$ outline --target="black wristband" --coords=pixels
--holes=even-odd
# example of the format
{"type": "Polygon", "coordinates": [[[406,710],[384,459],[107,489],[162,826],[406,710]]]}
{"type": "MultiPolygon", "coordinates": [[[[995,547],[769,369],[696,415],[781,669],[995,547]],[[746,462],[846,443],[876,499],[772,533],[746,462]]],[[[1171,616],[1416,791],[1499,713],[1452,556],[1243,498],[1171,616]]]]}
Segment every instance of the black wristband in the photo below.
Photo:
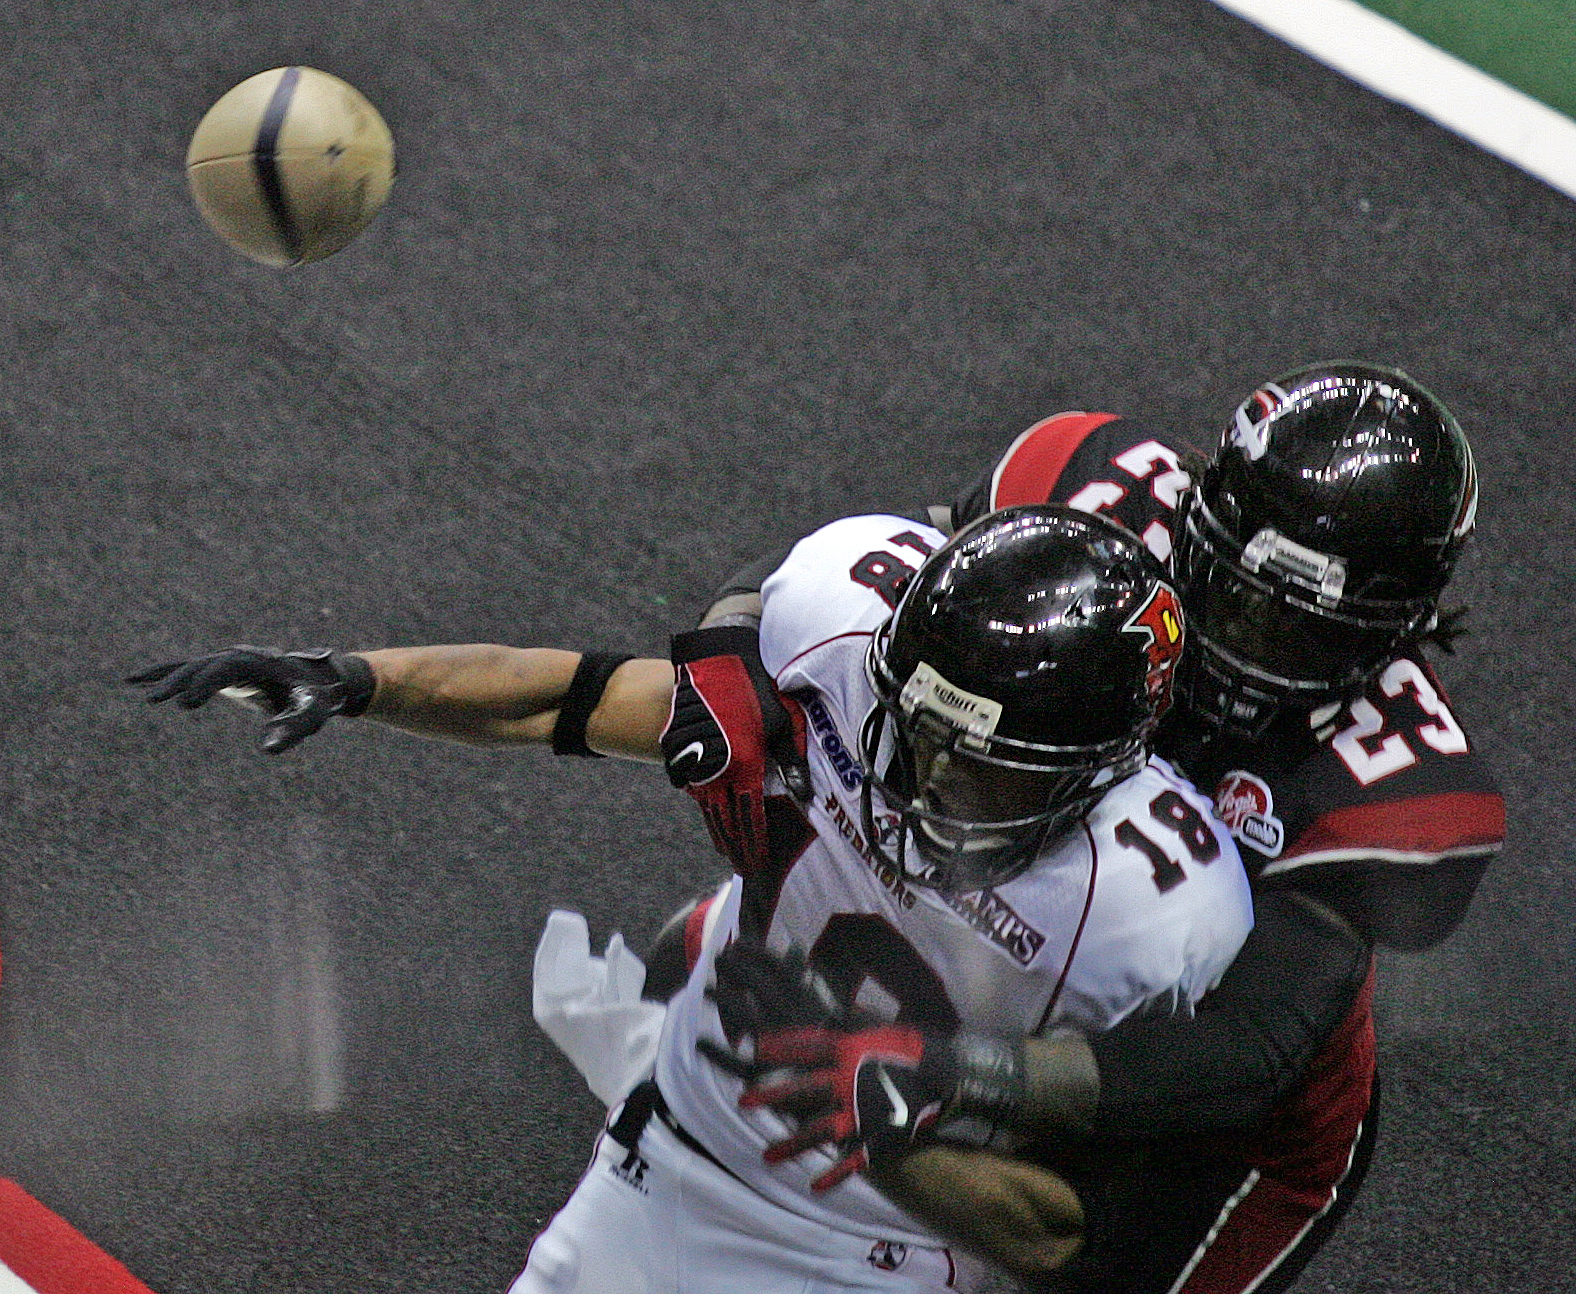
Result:
{"type": "Polygon", "coordinates": [[[339,713],[347,717],[361,716],[370,705],[376,689],[376,677],[372,666],[363,656],[347,653],[335,653],[331,661],[340,678],[343,691],[343,700],[339,713]]]}
{"type": "Polygon", "coordinates": [[[948,1114],[976,1116],[999,1124],[1013,1124],[1022,1112],[1027,1092],[1027,1082],[1023,1039],[976,1033],[964,1032],[953,1035],[950,1045],[957,1070],[957,1090],[948,1114]]]}
{"type": "Polygon", "coordinates": [[[713,656],[730,655],[745,657],[759,657],[759,634],[757,628],[749,625],[719,624],[681,632],[672,636],[670,658],[676,666],[713,656]]]}
{"type": "Polygon", "coordinates": [[[588,652],[583,654],[574,676],[559,705],[559,711],[552,735],[552,749],[555,754],[597,758],[602,756],[586,744],[586,728],[590,716],[599,703],[611,676],[623,664],[631,659],[633,655],[599,652],[588,652]]]}

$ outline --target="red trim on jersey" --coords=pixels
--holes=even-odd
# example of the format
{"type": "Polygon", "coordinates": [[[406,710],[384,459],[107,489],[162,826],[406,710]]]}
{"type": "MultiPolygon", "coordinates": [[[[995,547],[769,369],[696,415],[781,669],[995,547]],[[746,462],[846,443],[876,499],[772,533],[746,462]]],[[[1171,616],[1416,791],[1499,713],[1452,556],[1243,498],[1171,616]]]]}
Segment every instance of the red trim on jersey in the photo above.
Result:
{"type": "Polygon", "coordinates": [[[1185,1278],[1173,1287],[1177,1294],[1249,1294],[1293,1257],[1298,1268],[1308,1257],[1298,1251],[1305,1243],[1317,1247],[1324,1239],[1317,1225],[1344,1194],[1372,1109],[1376,1054],[1372,1012],[1376,967],[1371,959],[1367,976],[1348,1015],[1309,1066],[1296,1090],[1278,1106],[1263,1134],[1223,1141],[1225,1147],[1235,1146],[1247,1170],[1241,1187],[1227,1202],[1195,1256],[1185,1278]]]}
{"type": "Polygon", "coordinates": [[[1014,505],[1044,503],[1079,446],[1097,428],[1117,419],[1117,415],[1108,413],[1062,412],[1034,424],[1017,439],[1002,458],[993,476],[989,505],[992,510],[1014,505]]]}
{"type": "Polygon", "coordinates": [[[1427,862],[1450,853],[1502,845],[1505,833],[1504,798],[1493,792],[1453,792],[1349,807],[1332,811],[1317,818],[1276,862],[1281,865],[1298,857],[1330,853],[1354,856],[1364,850],[1380,855],[1395,854],[1418,855],[1417,862],[1427,862]]]}
{"type": "Polygon", "coordinates": [[[1098,851],[1094,837],[1086,818],[1081,824],[1088,842],[1090,855],[1090,868],[1085,900],[1081,916],[1067,953],[1063,968],[1053,992],[1043,1012],[1035,1032],[1039,1033],[1044,1030],[1056,1007],[1068,976],[1090,913],[1095,893],[1098,869],[1098,851]]]}
{"type": "Polygon", "coordinates": [[[106,1253],[10,1180],[0,1179],[0,1262],[39,1294],[153,1294],[121,1263],[106,1253]]]}
{"type": "Polygon", "coordinates": [[[1224,1209],[1219,1232],[1211,1241],[1176,1294],[1251,1294],[1293,1254],[1313,1226],[1335,1201],[1334,1188],[1317,1206],[1308,1199],[1306,1192],[1254,1171],[1246,1176],[1242,1187],[1224,1209]]]}
{"type": "Polygon", "coordinates": [[[683,941],[687,971],[692,971],[698,962],[701,954],[705,920],[709,910],[717,897],[713,895],[702,902],[691,912],[684,924],[683,941]]]}

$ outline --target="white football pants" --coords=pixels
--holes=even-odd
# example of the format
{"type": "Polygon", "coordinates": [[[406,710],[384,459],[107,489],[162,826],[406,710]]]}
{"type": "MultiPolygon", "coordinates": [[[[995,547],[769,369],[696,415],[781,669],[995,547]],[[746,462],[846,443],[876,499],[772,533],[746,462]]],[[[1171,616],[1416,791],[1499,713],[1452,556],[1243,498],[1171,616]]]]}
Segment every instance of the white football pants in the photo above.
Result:
{"type": "Polygon", "coordinates": [[[833,1231],[770,1203],[717,1166],[685,1146],[656,1118],[650,1120],[633,1153],[602,1134],[587,1170],[570,1199],[533,1243],[525,1269],[510,1288],[510,1294],[831,1294],[838,1291],[866,1291],[884,1294],[939,1294],[956,1288],[957,1270],[947,1249],[905,1245],[833,1231]]]}

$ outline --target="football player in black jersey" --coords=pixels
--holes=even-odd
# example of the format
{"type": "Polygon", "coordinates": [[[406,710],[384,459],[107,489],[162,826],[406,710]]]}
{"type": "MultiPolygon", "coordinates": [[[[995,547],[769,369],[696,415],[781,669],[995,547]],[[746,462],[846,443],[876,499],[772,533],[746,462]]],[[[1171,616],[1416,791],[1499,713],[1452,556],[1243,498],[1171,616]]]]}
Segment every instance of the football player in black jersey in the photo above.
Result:
{"type": "MultiPolygon", "coordinates": [[[[1349,1205],[1370,1156],[1378,1107],[1372,1018],[1373,946],[1426,949],[1455,929],[1504,834],[1503,799],[1455,717],[1422,648],[1448,644],[1455,616],[1441,616],[1438,602],[1476,519],[1477,483],[1469,443],[1446,407],[1405,373],[1364,363],[1321,363],[1267,382],[1240,404],[1208,460],[1110,413],[1061,413],[1033,425],[976,483],[930,517],[945,530],[1010,504],[1053,501],[1114,516],[1173,566],[1191,628],[1175,710],[1157,746],[1213,798],[1254,876],[1257,926],[1232,968],[1194,1020],[1131,1020],[1102,1035],[1025,1041],[1020,1128],[1061,1149],[1047,1160],[1076,1185],[1085,1210],[1084,1253],[1062,1274],[1069,1288],[1214,1294],[1285,1290],[1349,1205]],[[1123,1144],[1123,1171],[1081,1171],[1075,1146],[1123,1144]]],[[[749,621],[768,561],[735,577],[703,627],[675,637],[680,689],[664,750],[702,753],[668,772],[701,803],[720,850],[736,858],[769,851],[774,822],[792,813],[803,721],[760,669],[749,621]]],[[[949,1166],[942,1150],[870,1169],[911,1208],[977,1242],[994,1200],[988,1164],[976,1154],[949,1166]]],[[[701,904],[652,950],[653,993],[682,961],[684,928],[699,928],[701,904]]],[[[1007,1211],[999,1256],[1023,1270],[1024,1216],[1007,1211]]],[[[805,1089],[821,1077],[808,1071],[792,1089],[802,1115],[805,1089]]],[[[858,1094],[825,1095],[822,1117],[858,1094]]],[[[1002,1174],[1023,1189],[1018,1165],[1002,1174]]]]}
{"type": "MultiPolygon", "coordinates": [[[[1004,1117],[1033,1138],[1045,1165],[936,1144],[890,1159],[873,1153],[868,1173],[915,1214],[1023,1272],[1079,1290],[1228,1294],[1285,1289],[1352,1197],[1373,1139],[1372,946],[1426,947],[1454,929],[1503,834],[1503,806],[1421,653],[1424,642],[1448,640],[1437,602],[1475,519],[1476,483],[1468,445],[1448,410],[1404,375],[1369,365],[1329,364],[1286,375],[1245,400],[1195,482],[1184,469],[1184,451],[1111,414],[1063,413],[1030,427],[976,486],[936,513],[946,529],[1012,503],[1054,501],[1112,515],[1174,566],[1197,645],[1182,660],[1181,696],[1160,745],[1214,800],[1256,878],[1256,926],[1232,967],[1192,1021],[1132,1019],[1101,1035],[1036,1038],[962,1062],[956,1049],[925,1047],[953,1064],[878,1067],[914,1117],[987,1085],[1004,1117]],[[1065,1265],[1067,1230],[1036,1232],[1070,1212],[1066,1182],[1075,1185],[1082,1253],[1065,1265]]],[[[738,861],[769,856],[775,824],[793,819],[803,717],[764,673],[747,619],[752,589],[744,578],[719,610],[727,618],[675,639],[676,690],[663,745],[671,777],[700,800],[720,847],[738,861]]],[[[192,705],[229,683],[250,683],[270,714],[268,748],[285,749],[337,714],[359,714],[372,697],[371,676],[354,655],[238,650],[137,675],[152,699],[179,694],[192,705]]],[[[836,1029],[823,1029],[800,1075],[771,1081],[806,1127],[859,1128],[871,1085],[827,1072],[836,1029]]],[[[484,722],[440,730],[468,740],[545,740],[510,705],[484,722]]],[[[559,661],[569,694],[600,697],[623,657],[559,661]]],[[[479,696],[489,699],[501,665],[468,649],[425,649],[418,659],[475,671],[479,696]]],[[[431,732],[438,715],[383,707],[385,720],[431,732]]],[[[702,906],[674,925],[673,961],[705,918],[702,906]]],[[[755,977],[744,993],[763,1002],[760,964],[741,959],[755,977]]],[[[890,1095],[878,1112],[904,1142],[890,1095]]]]}

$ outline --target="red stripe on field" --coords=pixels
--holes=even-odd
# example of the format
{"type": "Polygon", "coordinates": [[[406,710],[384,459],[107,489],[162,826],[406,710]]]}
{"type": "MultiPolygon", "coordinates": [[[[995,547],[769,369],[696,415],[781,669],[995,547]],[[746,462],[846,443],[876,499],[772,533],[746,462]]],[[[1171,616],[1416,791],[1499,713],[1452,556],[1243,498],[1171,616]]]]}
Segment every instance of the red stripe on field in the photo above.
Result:
{"type": "Polygon", "coordinates": [[[39,1294],[153,1294],[123,1264],[113,1258],[11,1181],[0,1178],[0,1261],[39,1294]]]}

